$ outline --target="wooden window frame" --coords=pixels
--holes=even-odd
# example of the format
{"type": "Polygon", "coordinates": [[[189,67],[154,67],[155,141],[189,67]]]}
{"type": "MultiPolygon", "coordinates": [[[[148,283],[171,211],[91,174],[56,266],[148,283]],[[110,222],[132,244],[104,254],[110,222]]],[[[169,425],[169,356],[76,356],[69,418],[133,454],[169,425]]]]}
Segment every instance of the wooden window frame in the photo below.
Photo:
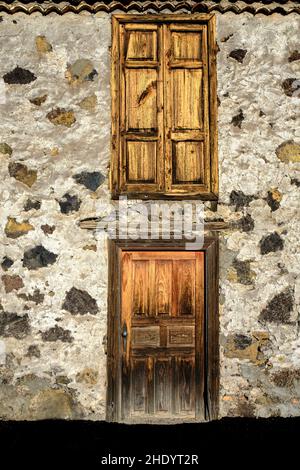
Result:
{"type": "MultiPolygon", "coordinates": [[[[218,200],[218,153],[217,130],[217,91],[216,68],[216,56],[217,50],[215,28],[215,15],[211,14],[175,15],[131,15],[120,15],[112,15],[112,48],[111,79],[111,104],[112,110],[111,147],[110,187],[112,199],[116,199],[121,195],[125,195],[129,198],[138,199],[169,199],[173,200],[186,199],[213,200],[218,200]],[[119,26],[123,23],[140,23],[144,24],[151,23],[163,23],[167,24],[172,22],[194,24],[207,26],[208,62],[208,70],[209,84],[208,95],[209,143],[209,159],[210,183],[208,192],[195,191],[189,192],[189,190],[170,193],[166,191],[153,191],[143,192],[142,183],[140,191],[125,191],[121,189],[121,183],[122,164],[120,160],[119,146],[120,142],[120,92],[119,88],[120,78],[120,59],[119,26]]],[[[168,178],[165,180],[168,185],[168,178]]]]}
{"type": "MultiPolygon", "coordinates": [[[[185,241],[162,240],[109,240],[108,253],[109,258],[108,265],[108,305],[107,382],[106,420],[110,422],[121,422],[121,371],[120,354],[121,328],[120,324],[121,312],[121,266],[122,252],[127,250],[136,251],[185,251],[185,241]]],[[[205,236],[203,248],[195,251],[204,251],[205,301],[204,355],[205,370],[204,385],[204,415],[203,420],[209,421],[218,418],[219,400],[219,316],[218,312],[219,306],[218,295],[219,289],[218,240],[217,236],[205,236]]]]}

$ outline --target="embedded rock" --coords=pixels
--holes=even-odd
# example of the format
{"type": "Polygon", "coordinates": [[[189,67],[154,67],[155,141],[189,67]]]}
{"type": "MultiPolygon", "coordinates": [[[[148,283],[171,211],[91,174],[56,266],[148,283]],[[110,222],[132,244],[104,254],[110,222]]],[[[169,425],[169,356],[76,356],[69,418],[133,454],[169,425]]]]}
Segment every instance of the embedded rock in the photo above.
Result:
{"type": "Polygon", "coordinates": [[[29,100],[30,102],[36,106],[41,106],[41,104],[43,104],[47,99],[48,95],[47,94],[43,94],[45,95],[38,96],[29,100]]]}
{"type": "Polygon", "coordinates": [[[81,203],[81,200],[76,195],[72,196],[68,193],[66,193],[62,198],[62,199],[58,201],[59,205],[60,205],[60,209],[63,214],[67,214],[78,211],[80,207],[81,203]]]}
{"type": "Polygon", "coordinates": [[[286,290],[276,295],[270,300],[265,308],[261,312],[259,316],[259,321],[263,322],[280,323],[290,323],[290,315],[294,305],[294,298],[291,289],[286,289],[286,290]]]}
{"type": "Polygon", "coordinates": [[[34,230],[34,228],[31,224],[26,221],[21,222],[17,222],[15,218],[8,217],[8,219],[5,228],[5,233],[7,237],[12,238],[17,238],[21,236],[26,235],[29,231],[34,230]]]}
{"type": "Polygon", "coordinates": [[[7,143],[3,142],[1,143],[0,144],[0,153],[5,154],[3,155],[8,155],[10,157],[12,154],[12,149],[7,143]]]}
{"type": "Polygon", "coordinates": [[[41,206],[41,202],[40,201],[28,199],[25,204],[24,207],[24,211],[30,211],[31,209],[38,210],[39,210],[41,206]]]}
{"type": "Polygon", "coordinates": [[[248,195],[244,194],[241,190],[232,190],[230,194],[230,205],[236,205],[235,210],[237,211],[241,208],[245,206],[249,206],[250,202],[255,199],[255,195],[248,195]]]}
{"type": "Polygon", "coordinates": [[[30,71],[17,66],[17,67],[10,72],[6,73],[3,77],[4,82],[8,84],[22,84],[20,85],[28,84],[37,79],[37,77],[30,71]]]}
{"type": "Polygon", "coordinates": [[[22,339],[27,336],[30,332],[29,318],[27,314],[20,316],[15,313],[4,312],[0,312],[0,336],[7,337],[14,337],[17,339],[22,339]]]}
{"type": "Polygon", "coordinates": [[[38,268],[46,267],[55,263],[58,255],[51,252],[46,249],[41,245],[40,245],[26,251],[25,251],[23,259],[23,266],[30,270],[40,269],[38,268]]]}
{"type": "Polygon", "coordinates": [[[12,292],[14,290],[18,290],[24,287],[23,281],[21,277],[17,275],[3,275],[1,279],[2,279],[3,285],[4,283],[5,292],[8,293],[12,292]]]}
{"type": "Polygon", "coordinates": [[[234,59],[240,63],[243,63],[243,61],[246,55],[247,51],[246,49],[235,49],[230,52],[229,57],[233,58],[234,59]]]}
{"type": "Polygon", "coordinates": [[[239,128],[240,130],[241,128],[242,123],[245,118],[244,114],[243,113],[242,109],[240,109],[238,114],[234,116],[233,117],[231,122],[233,125],[234,126],[239,128]]]}
{"type": "Polygon", "coordinates": [[[96,191],[99,186],[104,182],[105,178],[100,172],[88,172],[84,171],[80,173],[73,176],[74,180],[79,184],[81,184],[92,191],[96,191]]]}
{"type": "Polygon", "coordinates": [[[276,154],[279,159],[280,160],[285,163],[292,162],[300,162],[300,144],[294,142],[294,141],[291,140],[289,141],[284,142],[276,148],[276,154]]]}
{"type": "Polygon", "coordinates": [[[46,117],[47,117],[50,122],[51,122],[55,125],[61,125],[66,127],[70,127],[76,122],[76,118],[73,111],[69,110],[65,110],[64,108],[60,108],[58,107],[49,112],[46,117]]]}
{"type": "Polygon", "coordinates": [[[284,245],[284,241],[283,240],[277,232],[275,232],[271,234],[264,237],[260,240],[260,250],[262,255],[264,255],[268,253],[283,250],[284,245]]]}
{"type": "Polygon", "coordinates": [[[267,199],[267,203],[271,209],[272,212],[276,211],[280,206],[280,203],[282,199],[282,195],[280,191],[276,188],[269,190],[268,192],[267,199]]]}
{"type": "Polygon", "coordinates": [[[31,188],[36,181],[37,179],[37,171],[28,169],[27,166],[21,163],[17,162],[17,163],[14,162],[10,162],[8,167],[9,173],[10,176],[21,182],[31,188]]]}
{"type": "Polygon", "coordinates": [[[66,73],[66,77],[70,85],[77,85],[82,83],[85,81],[93,81],[94,77],[98,75],[97,71],[94,68],[93,64],[90,60],[86,59],[79,59],[72,64],[68,65],[66,73]]]}
{"type": "Polygon", "coordinates": [[[289,97],[300,97],[300,80],[296,78],[286,78],[282,83],[282,87],[285,94],[289,97]]]}
{"type": "Polygon", "coordinates": [[[45,36],[41,35],[42,36],[38,36],[35,38],[36,48],[39,53],[42,54],[48,53],[52,51],[52,46],[48,41],[45,36]]]}
{"type": "Polygon", "coordinates": [[[4,271],[7,271],[14,263],[14,261],[10,258],[6,256],[5,255],[1,263],[1,266],[4,271]]]}
{"type": "Polygon", "coordinates": [[[74,315],[80,314],[81,315],[87,314],[89,313],[95,315],[98,311],[98,306],[96,301],[88,292],[72,287],[70,291],[67,292],[64,302],[62,306],[62,309],[66,310],[74,315]]]}
{"type": "Polygon", "coordinates": [[[56,325],[56,326],[49,329],[43,332],[41,332],[42,339],[45,341],[53,342],[59,340],[63,342],[72,342],[74,338],[72,336],[70,330],[65,329],[56,325]]]}
{"type": "Polygon", "coordinates": [[[97,103],[97,98],[95,94],[91,94],[93,95],[88,96],[80,101],[79,103],[79,107],[87,111],[94,111],[97,103]]]}

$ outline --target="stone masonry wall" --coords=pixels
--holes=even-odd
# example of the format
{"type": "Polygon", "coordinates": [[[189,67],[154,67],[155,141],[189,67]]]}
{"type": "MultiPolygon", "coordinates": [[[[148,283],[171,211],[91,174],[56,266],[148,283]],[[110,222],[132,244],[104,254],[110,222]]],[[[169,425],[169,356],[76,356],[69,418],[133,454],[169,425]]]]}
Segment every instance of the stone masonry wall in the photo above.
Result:
{"type": "MultiPolygon", "coordinates": [[[[101,214],[101,209],[109,200],[107,180],[110,151],[110,16],[105,14],[30,15],[18,14],[11,16],[3,14],[0,18],[0,104],[1,120],[0,143],[0,265],[0,419],[21,419],[56,418],[101,420],[105,418],[106,364],[105,350],[107,287],[107,251],[106,240],[78,227],[79,220],[101,214]]],[[[300,416],[300,341],[299,337],[300,269],[299,241],[300,141],[299,116],[300,84],[300,17],[296,15],[280,16],[217,14],[219,125],[220,204],[206,203],[208,219],[235,222],[235,228],[221,234],[220,269],[221,416],[300,416]]]]}

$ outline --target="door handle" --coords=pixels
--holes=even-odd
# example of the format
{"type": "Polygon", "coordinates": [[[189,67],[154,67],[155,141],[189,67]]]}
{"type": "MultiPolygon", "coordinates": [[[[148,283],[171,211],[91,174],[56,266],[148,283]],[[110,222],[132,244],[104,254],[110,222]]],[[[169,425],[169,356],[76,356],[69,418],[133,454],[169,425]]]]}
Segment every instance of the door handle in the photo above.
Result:
{"type": "Polygon", "coordinates": [[[127,341],[127,337],[128,335],[126,322],[124,322],[121,335],[123,339],[123,350],[126,351],[127,341]]]}

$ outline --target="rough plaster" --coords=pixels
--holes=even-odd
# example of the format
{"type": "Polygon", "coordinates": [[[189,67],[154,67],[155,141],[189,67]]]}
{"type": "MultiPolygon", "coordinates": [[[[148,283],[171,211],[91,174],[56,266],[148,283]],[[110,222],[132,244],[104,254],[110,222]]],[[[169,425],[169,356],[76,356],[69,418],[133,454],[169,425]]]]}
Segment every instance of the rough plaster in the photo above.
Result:
{"type": "MultiPolygon", "coordinates": [[[[78,418],[100,420],[105,418],[106,362],[105,349],[107,286],[107,249],[106,240],[78,227],[78,220],[101,214],[109,200],[107,184],[110,135],[110,16],[105,14],[30,15],[16,14],[12,16],[3,14],[0,24],[1,58],[0,98],[1,116],[0,161],[1,183],[0,296],[0,418],[7,419],[78,418]]],[[[300,167],[297,146],[300,142],[298,81],[300,77],[300,59],[288,61],[295,51],[300,51],[299,37],[300,19],[297,15],[279,16],[217,14],[218,60],[220,198],[217,213],[211,203],[206,203],[207,218],[236,222],[236,228],[221,233],[220,269],[221,371],[220,416],[288,416],[300,414],[300,345],[298,321],[300,297],[299,208],[300,167]]]]}

